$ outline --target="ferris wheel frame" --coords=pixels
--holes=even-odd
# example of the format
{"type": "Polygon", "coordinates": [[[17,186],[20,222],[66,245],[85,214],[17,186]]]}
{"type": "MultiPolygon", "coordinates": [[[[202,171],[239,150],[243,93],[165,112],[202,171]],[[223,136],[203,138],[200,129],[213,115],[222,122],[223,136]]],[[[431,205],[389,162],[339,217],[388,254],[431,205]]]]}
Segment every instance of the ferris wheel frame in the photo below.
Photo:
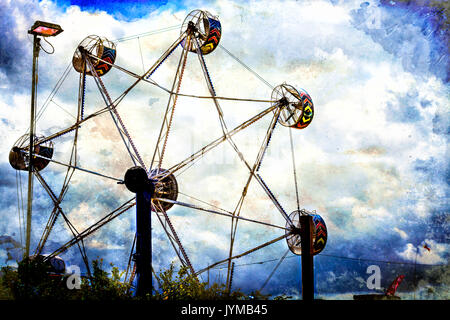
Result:
{"type": "MultiPolygon", "coordinates": [[[[227,264],[226,287],[231,290],[233,269],[232,261],[268,246],[284,239],[292,239],[294,235],[298,235],[300,227],[285,210],[262,177],[259,171],[276,126],[278,122],[287,127],[305,128],[312,121],[313,109],[311,97],[304,91],[298,91],[290,85],[283,84],[273,89],[271,100],[221,97],[217,95],[203,55],[209,54],[219,47],[221,32],[220,21],[214,35],[216,39],[215,46],[204,47],[210,39],[211,21],[207,24],[205,19],[219,19],[205,11],[195,10],[188,15],[183,23],[180,35],[146,72],[140,75],[115,64],[115,50],[107,39],[91,36],[85,39],[94,46],[85,47],[86,41],[82,41],[76,50],[73,60],[74,68],[80,73],[79,80],[77,116],[75,123],[46,137],[36,137],[35,146],[51,144],[54,139],[73,131],[74,135],[69,163],[63,163],[37,151],[33,153],[34,159],[65,166],[67,170],[60,193],[55,193],[37,169],[32,172],[53,202],[53,208],[36,249],[33,255],[41,255],[55,223],[60,215],[63,219],[74,237],[44,258],[49,261],[76,244],[86,266],[88,276],[91,276],[84,240],[109,222],[136,206],[136,197],[133,197],[108,213],[99,220],[81,232],[71,223],[61,206],[74,172],[78,170],[109,179],[121,184],[125,180],[81,167],[77,164],[77,154],[78,132],[82,124],[100,115],[109,113],[132,162],[146,171],[149,178],[155,181],[156,196],[151,199],[152,213],[156,216],[181,263],[194,278],[218,265],[227,264]],[[239,200],[233,212],[220,208],[208,208],[177,200],[178,189],[174,174],[187,167],[224,142],[230,145],[248,172],[248,177],[239,200]],[[231,218],[231,227],[229,251],[228,257],[199,270],[195,271],[167,212],[174,205],[231,218]],[[167,168],[163,167],[163,161],[178,97],[182,96],[212,100],[217,113],[222,135],[218,138],[213,140],[180,162],[167,168]],[[146,82],[168,93],[169,97],[151,161],[147,166],[131,136],[117,108],[124,98],[139,82],[146,82]],[[241,211],[251,180],[256,181],[286,222],[285,227],[241,216],[241,211]],[[237,255],[234,251],[238,223],[241,220],[284,230],[283,234],[237,255]],[[240,149],[233,139],[235,135],[270,114],[272,117],[254,162],[247,161],[240,149]],[[234,128],[229,129],[220,104],[220,100],[228,100],[271,103],[271,105],[234,128]],[[179,93],[189,52],[197,56],[210,96],[199,96],[179,93]],[[154,73],[180,45],[182,50],[171,88],[165,88],[150,78],[154,73]],[[112,69],[116,69],[136,79],[134,83],[113,100],[104,82],[101,77],[112,69]],[[86,79],[87,75],[93,78],[105,104],[104,107],[88,115],[84,114],[86,79]],[[310,118],[303,127],[297,126],[309,106],[311,111],[310,118]],[[114,55],[104,55],[106,49],[114,50],[114,55]],[[99,44],[106,46],[98,49],[99,44]],[[171,192],[172,196],[165,196],[171,192]]],[[[136,267],[132,259],[136,238],[131,249],[124,282],[133,283],[136,272],[136,267]]],[[[289,251],[299,254],[288,241],[288,249],[277,265],[283,261],[289,251]]],[[[24,155],[30,151],[22,145],[14,155],[24,155]]],[[[308,215],[316,214],[302,209],[301,214],[308,215]]],[[[276,269],[276,267],[263,286],[264,287],[276,269]]],[[[299,207],[298,190],[297,203],[299,207]]],[[[298,240],[294,245],[299,245],[298,240]]]]}

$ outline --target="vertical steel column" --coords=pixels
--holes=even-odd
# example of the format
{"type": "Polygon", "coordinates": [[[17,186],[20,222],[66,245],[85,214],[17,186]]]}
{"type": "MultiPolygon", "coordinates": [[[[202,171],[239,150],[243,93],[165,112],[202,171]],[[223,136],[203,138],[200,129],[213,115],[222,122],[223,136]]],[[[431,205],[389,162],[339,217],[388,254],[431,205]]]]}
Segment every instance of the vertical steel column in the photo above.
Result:
{"type": "Polygon", "coordinates": [[[144,297],[148,294],[152,295],[152,257],[151,234],[151,199],[155,191],[155,187],[152,180],[148,178],[146,170],[142,167],[136,166],[127,170],[124,179],[124,183],[129,190],[136,194],[136,251],[134,255],[134,259],[136,267],[136,275],[137,279],[136,292],[136,296],[144,297]]]}
{"type": "Polygon", "coordinates": [[[314,298],[314,280],[313,257],[313,241],[312,237],[314,228],[313,223],[312,216],[308,215],[300,215],[300,221],[301,251],[302,277],[302,296],[303,300],[308,301],[312,301],[314,298]]]}
{"type": "Polygon", "coordinates": [[[137,286],[136,295],[143,297],[147,294],[152,294],[152,274],[151,270],[152,262],[151,228],[151,195],[145,191],[140,191],[136,193],[136,226],[137,230],[136,237],[136,252],[135,256],[136,262],[137,286]]]}
{"type": "Polygon", "coordinates": [[[28,257],[30,252],[31,230],[32,211],[33,189],[33,158],[34,146],[35,124],[36,102],[36,97],[37,77],[37,73],[36,69],[40,46],[40,38],[34,33],[33,50],[33,56],[32,79],[31,106],[30,125],[29,153],[28,176],[28,188],[27,211],[26,238],[26,242],[25,249],[24,258],[28,257]]]}

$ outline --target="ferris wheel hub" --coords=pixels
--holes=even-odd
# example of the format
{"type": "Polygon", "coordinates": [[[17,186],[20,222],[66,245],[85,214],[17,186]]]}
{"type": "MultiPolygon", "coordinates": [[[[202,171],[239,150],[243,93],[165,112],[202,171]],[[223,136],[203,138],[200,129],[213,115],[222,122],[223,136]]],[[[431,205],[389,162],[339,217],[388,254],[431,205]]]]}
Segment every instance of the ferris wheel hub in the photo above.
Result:
{"type": "Polygon", "coordinates": [[[124,179],[124,183],[128,190],[134,193],[148,191],[153,194],[155,187],[152,180],[148,178],[147,174],[145,169],[139,166],[135,166],[128,169],[125,175],[124,179]]]}
{"type": "MultiPolygon", "coordinates": [[[[178,184],[176,179],[174,175],[167,170],[162,168],[152,169],[150,173],[150,178],[154,179],[155,183],[155,188],[154,197],[176,201],[178,196],[178,184]]],[[[170,209],[173,205],[173,203],[166,202],[164,201],[154,200],[154,210],[158,212],[166,211],[170,209]]]]}

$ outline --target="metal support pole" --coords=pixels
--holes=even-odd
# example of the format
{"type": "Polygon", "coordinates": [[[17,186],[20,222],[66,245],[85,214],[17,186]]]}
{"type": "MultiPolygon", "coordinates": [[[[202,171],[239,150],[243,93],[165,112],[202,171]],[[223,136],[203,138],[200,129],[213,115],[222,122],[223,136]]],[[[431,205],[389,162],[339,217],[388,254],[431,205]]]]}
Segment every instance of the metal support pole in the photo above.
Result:
{"type": "Polygon", "coordinates": [[[313,240],[312,242],[313,228],[314,228],[313,223],[312,216],[308,215],[301,215],[300,219],[301,253],[302,275],[302,296],[303,300],[308,301],[312,301],[314,298],[314,284],[313,249],[313,240]]]}
{"type": "Polygon", "coordinates": [[[37,75],[37,71],[36,69],[40,46],[40,38],[34,33],[33,50],[33,56],[32,79],[31,108],[30,125],[29,153],[28,176],[28,189],[27,212],[26,237],[26,243],[24,257],[25,258],[29,256],[30,249],[31,229],[32,211],[33,189],[33,157],[34,147],[35,125],[36,99],[37,75]]]}
{"type": "Polygon", "coordinates": [[[134,255],[134,259],[136,264],[136,274],[137,280],[136,291],[136,295],[140,297],[144,297],[148,294],[152,295],[152,257],[151,234],[151,199],[155,191],[155,187],[152,180],[148,178],[146,170],[142,167],[136,166],[127,170],[124,180],[124,183],[129,190],[136,194],[136,251],[134,255]]]}
{"type": "Polygon", "coordinates": [[[152,294],[152,274],[151,270],[152,262],[151,228],[151,198],[146,196],[145,191],[136,192],[136,225],[137,229],[136,240],[136,252],[135,257],[136,263],[137,285],[136,294],[144,298],[146,294],[152,294]]]}

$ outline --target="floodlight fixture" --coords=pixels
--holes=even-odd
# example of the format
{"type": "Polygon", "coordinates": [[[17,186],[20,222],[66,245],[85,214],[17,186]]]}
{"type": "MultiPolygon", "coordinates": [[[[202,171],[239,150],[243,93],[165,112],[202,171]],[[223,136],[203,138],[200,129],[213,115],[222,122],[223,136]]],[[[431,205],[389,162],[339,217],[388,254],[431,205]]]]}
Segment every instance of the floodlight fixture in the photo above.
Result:
{"type": "Polygon", "coordinates": [[[40,21],[38,21],[40,20],[36,21],[28,32],[29,33],[35,35],[43,36],[44,37],[55,36],[63,32],[63,30],[60,25],[52,23],[40,21]]]}

